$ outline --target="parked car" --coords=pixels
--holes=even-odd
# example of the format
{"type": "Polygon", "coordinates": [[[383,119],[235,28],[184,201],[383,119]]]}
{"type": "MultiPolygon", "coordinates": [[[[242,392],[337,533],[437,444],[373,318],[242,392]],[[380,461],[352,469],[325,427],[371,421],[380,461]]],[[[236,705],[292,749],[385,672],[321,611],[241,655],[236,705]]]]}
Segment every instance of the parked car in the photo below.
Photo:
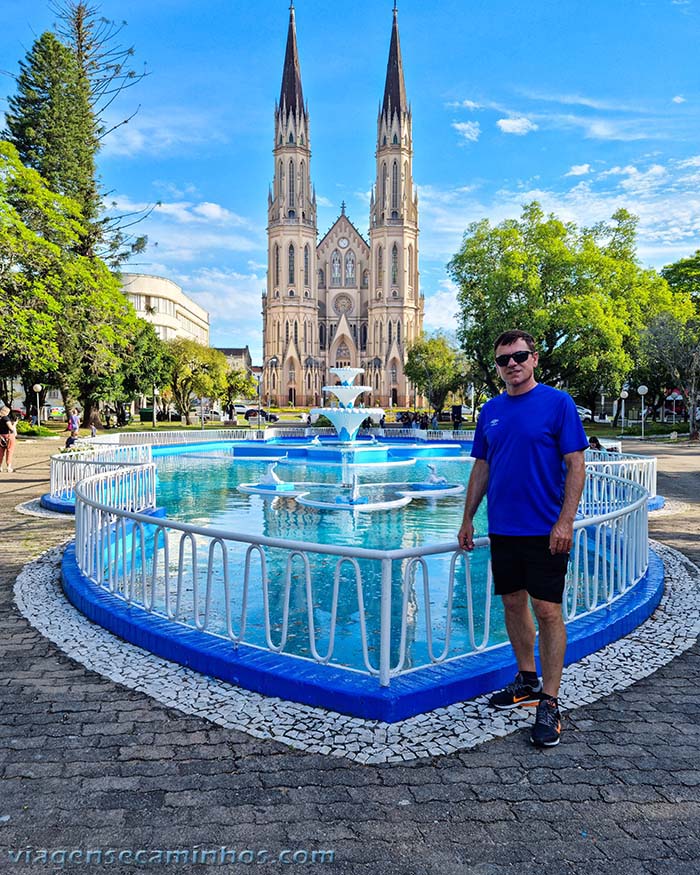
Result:
{"type": "Polygon", "coordinates": [[[268,413],[264,410],[257,408],[250,408],[245,411],[244,416],[247,421],[256,420],[260,418],[265,421],[274,422],[279,421],[279,415],[272,413],[268,413]]]}
{"type": "Polygon", "coordinates": [[[580,418],[584,422],[593,422],[592,411],[588,408],[584,407],[580,405],[575,405],[580,418]]]}
{"type": "Polygon", "coordinates": [[[233,406],[234,410],[237,415],[245,415],[245,414],[249,408],[248,405],[242,402],[234,402],[233,406]]]}

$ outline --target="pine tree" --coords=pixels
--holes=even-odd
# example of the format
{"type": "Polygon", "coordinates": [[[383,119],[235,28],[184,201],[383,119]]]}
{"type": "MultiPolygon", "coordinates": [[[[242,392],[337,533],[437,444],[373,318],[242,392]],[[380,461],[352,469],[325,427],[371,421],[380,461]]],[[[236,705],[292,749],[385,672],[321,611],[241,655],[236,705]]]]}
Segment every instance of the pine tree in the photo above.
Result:
{"type": "Polygon", "coordinates": [[[80,67],[73,52],[59,41],[53,33],[47,31],[35,41],[25,60],[20,62],[20,74],[17,80],[17,94],[8,98],[9,110],[6,116],[7,129],[4,135],[15,146],[24,165],[38,171],[53,191],[70,197],[79,204],[86,222],[86,235],[82,245],[90,249],[88,225],[96,220],[100,209],[100,200],[96,190],[95,156],[98,148],[95,119],[90,104],[89,84],[80,67]]]}

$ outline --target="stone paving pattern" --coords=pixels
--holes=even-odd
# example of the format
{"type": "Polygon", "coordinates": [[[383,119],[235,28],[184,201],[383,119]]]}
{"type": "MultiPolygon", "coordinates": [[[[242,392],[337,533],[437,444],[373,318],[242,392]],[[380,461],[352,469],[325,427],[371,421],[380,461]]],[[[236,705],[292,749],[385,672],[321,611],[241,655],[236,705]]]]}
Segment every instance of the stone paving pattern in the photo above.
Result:
{"type": "MultiPolygon", "coordinates": [[[[24,563],[71,534],[72,521],[18,516],[13,507],[47,490],[48,456],[57,444],[19,442],[14,475],[0,474],[0,706],[0,872],[111,871],[126,874],[163,869],[163,864],[45,865],[11,864],[7,849],[183,849],[196,847],[267,851],[271,860],[283,849],[298,851],[299,861],[315,850],[334,850],[333,863],[291,865],[292,870],[411,875],[570,873],[700,873],[700,644],[624,691],[568,713],[563,743],[553,750],[535,751],[523,730],[464,752],[402,764],[366,765],[291,749],[170,710],[138,691],[128,690],[73,662],[30,626],[12,602],[12,586],[24,563]]],[[[651,522],[653,536],[700,564],[700,451],[697,447],[646,444],[643,451],[659,457],[659,492],[689,505],[682,513],[661,515],[651,522]]],[[[223,866],[170,863],[166,871],[285,871],[285,863],[245,863],[223,866]]],[[[625,448],[638,453],[638,445],[629,441],[625,448]]]]}

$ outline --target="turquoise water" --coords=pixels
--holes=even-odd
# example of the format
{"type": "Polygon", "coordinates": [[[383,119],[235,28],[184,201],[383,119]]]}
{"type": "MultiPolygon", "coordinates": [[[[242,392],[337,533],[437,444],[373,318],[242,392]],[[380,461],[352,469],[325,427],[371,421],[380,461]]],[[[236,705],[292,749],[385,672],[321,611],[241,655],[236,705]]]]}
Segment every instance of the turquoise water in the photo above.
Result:
{"type": "MultiPolygon", "coordinates": [[[[238,533],[320,543],[383,549],[412,548],[454,540],[462,517],[464,494],[424,500],[416,499],[403,508],[371,512],[331,511],[299,506],[291,497],[270,498],[238,492],[238,484],[260,482],[270,462],[236,459],[231,450],[198,451],[158,458],[158,504],[166,508],[168,518],[238,533]]],[[[218,546],[212,566],[213,593],[208,627],[225,634],[229,624],[235,633],[240,633],[246,546],[228,543],[225,562],[218,546]],[[229,587],[225,596],[224,567],[228,573],[229,587]]],[[[348,562],[341,567],[336,633],[332,662],[363,669],[360,639],[360,614],[353,570],[348,562]]],[[[311,553],[312,612],[317,650],[325,654],[328,641],[336,558],[311,553]]],[[[421,571],[414,568],[406,589],[409,622],[406,630],[407,666],[429,664],[426,625],[426,608],[421,571]]],[[[308,612],[303,561],[297,557],[291,563],[290,617],[286,652],[310,656],[308,612]]],[[[393,489],[378,484],[403,484],[426,481],[429,475],[428,461],[419,460],[408,466],[360,466],[349,470],[358,474],[361,494],[374,498],[393,489]]],[[[447,621],[447,583],[451,554],[427,559],[430,581],[430,608],[434,653],[442,652],[447,621]]],[[[270,635],[276,644],[281,640],[288,551],[265,548],[269,589],[270,635]]],[[[340,466],[278,464],[276,472],[284,481],[324,484],[313,489],[329,500],[342,492],[340,466]]],[[[362,561],[363,591],[370,659],[377,666],[381,578],[379,562],[362,561]]],[[[265,647],[264,608],[259,559],[252,554],[244,640],[265,647]]],[[[450,656],[470,651],[467,627],[467,598],[463,573],[453,596],[450,656]]],[[[487,549],[473,553],[473,597],[476,639],[480,642],[483,632],[487,549]]],[[[392,662],[397,661],[405,563],[393,563],[392,662]]],[[[466,454],[458,458],[428,460],[450,483],[466,484],[472,464],[466,454]]],[[[200,548],[194,561],[199,577],[197,611],[204,613],[208,552],[200,548]]],[[[506,640],[498,599],[492,607],[490,644],[506,640]]],[[[195,610],[193,589],[189,585],[182,598],[181,620],[192,622],[195,610]]],[[[486,534],[485,510],[483,506],[476,521],[477,534],[486,534]]],[[[171,538],[171,565],[176,560],[179,537],[171,538]]],[[[191,553],[186,551],[186,563],[192,564],[191,553]]]]}

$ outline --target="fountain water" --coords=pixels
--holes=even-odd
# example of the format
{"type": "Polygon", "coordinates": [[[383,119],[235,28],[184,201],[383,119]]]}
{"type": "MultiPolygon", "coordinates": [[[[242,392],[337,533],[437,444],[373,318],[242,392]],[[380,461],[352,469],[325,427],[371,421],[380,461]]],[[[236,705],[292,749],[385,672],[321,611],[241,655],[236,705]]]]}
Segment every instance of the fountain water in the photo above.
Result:
{"type": "Polygon", "coordinates": [[[340,441],[346,443],[352,443],[356,438],[362,422],[369,416],[377,423],[384,414],[384,410],[380,408],[367,409],[361,406],[354,406],[359,395],[372,390],[372,386],[362,385],[354,385],[355,378],[364,373],[363,369],[357,368],[344,367],[330,369],[330,373],[336,375],[340,381],[340,385],[321,387],[324,394],[333,393],[338,400],[339,407],[332,407],[314,408],[310,411],[312,416],[324,415],[333,425],[340,441]]]}

